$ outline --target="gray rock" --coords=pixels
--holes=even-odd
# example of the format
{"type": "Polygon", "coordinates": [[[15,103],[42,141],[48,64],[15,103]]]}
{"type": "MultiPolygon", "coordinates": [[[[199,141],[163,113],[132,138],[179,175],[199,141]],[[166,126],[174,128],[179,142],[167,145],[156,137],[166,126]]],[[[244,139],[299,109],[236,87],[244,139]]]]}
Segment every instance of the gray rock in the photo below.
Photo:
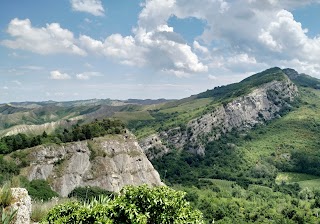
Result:
{"type": "Polygon", "coordinates": [[[30,223],[30,219],[32,208],[31,199],[29,195],[27,190],[23,188],[12,188],[13,202],[14,202],[11,206],[12,209],[14,210],[18,210],[16,215],[14,223],[17,224],[28,224],[30,223]]]}
{"type": "Polygon", "coordinates": [[[22,172],[27,174],[28,180],[39,179],[44,179],[48,180],[52,188],[62,196],[66,196],[75,188],[81,186],[96,186],[111,191],[119,191],[124,185],[137,185],[146,184],[154,186],[163,185],[157,172],[152,165],[137,142],[136,138],[131,133],[127,133],[123,135],[111,135],[90,140],[78,142],[56,145],[41,146],[30,149],[29,159],[35,162],[28,167],[22,172]]]}
{"type": "Polygon", "coordinates": [[[157,135],[152,135],[141,141],[140,144],[143,149],[148,156],[149,160],[165,154],[169,152],[169,149],[164,145],[173,145],[176,149],[180,149],[188,147],[189,151],[202,155],[206,154],[204,146],[206,142],[217,140],[224,134],[233,130],[247,130],[258,124],[262,124],[266,121],[281,117],[278,113],[283,109],[291,107],[290,104],[298,94],[298,88],[287,78],[282,81],[273,81],[265,84],[255,89],[247,95],[239,97],[224,105],[219,106],[212,111],[188,122],[187,127],[187,131],[180,131],[179,127],[170,130],[166,132],[162,132],[157,135]],[[163,150],[154,155],[150,149],[155,148],[163,150]],[[157,136],[158,140],[156,143],[149,140],[154,138],[154,136],[157,136]],[[146,144],[147,141],[151,144],[146,144]]]}

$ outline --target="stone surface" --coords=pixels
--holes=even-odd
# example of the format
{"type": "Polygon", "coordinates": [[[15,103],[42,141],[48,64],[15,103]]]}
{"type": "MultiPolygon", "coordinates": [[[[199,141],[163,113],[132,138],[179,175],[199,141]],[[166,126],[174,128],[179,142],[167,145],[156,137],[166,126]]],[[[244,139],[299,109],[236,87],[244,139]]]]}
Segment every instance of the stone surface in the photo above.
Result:
{"type": "Polygon", "coordinates": [[[85,141],[56,145],[40,146],[30,149],[29,158],[33,163],[22,172],[27,175],[29,180],[38,179],[44,179],[48,180],[52,188],[62,196],[66,196],[75,188],[79,186],[96,186],[111,191],[119,191],[124,185],[137,185],[146,184],[155,186],[163,184],[160,179],[158,172],[154,168],[137,142],[136,138],[130,133],[119,135],[110,135],[85,141]]]}
{"type": "Polygon", "coordinates": [[[16,215],[14,223],[17,224],[28,224],[30,223],[30,219],[32,208],[31,199],[29,195],[27,190],[23,188],[12,188],[13,202],[14,202],[11,206],[12,209],[14,210],[18,210],[16,215]]]}

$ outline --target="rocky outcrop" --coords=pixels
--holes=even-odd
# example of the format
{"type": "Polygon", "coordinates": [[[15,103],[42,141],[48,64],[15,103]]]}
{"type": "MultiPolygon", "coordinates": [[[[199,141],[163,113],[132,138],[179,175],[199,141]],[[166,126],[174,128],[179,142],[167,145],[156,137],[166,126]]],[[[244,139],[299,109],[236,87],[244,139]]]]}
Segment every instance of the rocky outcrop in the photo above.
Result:
{"type": "MultiPolygon", "coordinates": [[[[161,139],[164,137],[157,134],[152,134],[154,135],[151,135],[139,142],[139,144],[148,158],[151,160],[155,158],[161,157],[169,152],[169,148],[165,145],[164,144],[161,139]]],[[[166,132],[161,132],[164,133],[166,132]]]]}
{"type": "MultiPolygon", "coordinates": [[[[198,154],[205,154],[205,149],[204,147],[206,142],[219,139],[222,135],[233,130],[246,130],[251,128],[257,124],[268,121],[280,116],[281,112],[291,107],[290,103],[294,100],[298,93],[297,87],[287,78],[282,81],[273,81],[265,84],[255,89],[249,94],[235,99],[229,102],[215,108],[210,112],[188,122],[186,130],[180,130],[179,127],[166,132],[162,132],[157,135],[158,142],[148,141],[150,144],[141,144],[142,147],[146,152],[150,159],[160,156],[168,152],[168,146],[172,146],[177,149],[181,149],[183,148],[198,154]],[[157,152],[156,154],[152,155],[151,149],[157,152]]],[[[143,139],[141,142],[145,142],[143,139]]]]}
{"type": "Polygon", "coordinates": [[[119,191],[124,185],[137,185],[146,184],[155,186],[162,185],[159,175],[143,152],[136,139],[131,133],[117,135],[110,135],[85,141],[56,145],[40,146],[30,149],[29,158],[33,163],[23,171],[27,176],[29,180],[38,179],[44,179],[48,180],[53,189],[62,196],[66,196],[75,188],[79,186],[96,186],[111,191],[119,191]]]}
{"type": "Polygon", "coordinates": [[[17,212],[13,223],[16,224],[28,224],[30,223],[30,219],[32,208],[31,199],[29,195],[27,190],[23,188],[13,188],[11,189],[13,198],[12,200],[14,203],[10,206],[13,211],[17,210],[17,212]]]}

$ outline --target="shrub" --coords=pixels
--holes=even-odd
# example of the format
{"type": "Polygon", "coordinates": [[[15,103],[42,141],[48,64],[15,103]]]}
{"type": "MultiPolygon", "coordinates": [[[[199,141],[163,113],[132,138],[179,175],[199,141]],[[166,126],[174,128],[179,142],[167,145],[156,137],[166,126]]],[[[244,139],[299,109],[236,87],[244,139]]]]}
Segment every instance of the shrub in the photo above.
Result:
{"type": "Polygon", "coordinates": [[[58,195],[56,192],[52,190],[47,181],[43,180],[33,180],[30,182],[24,180],[24,187],[28,190],[29,194],[32,198],[33,199],[47,201],[52,198],[55,197],[59,196],[58,195]]]}
{"type": "Polygon", "coordinates": [[[108,197],[113,197],[113,193],[109,191],[102,189],[98,187],[92,187],[89,186],[85,187],[78,187],[69,193],[68,197],[74,197],[81,201],[85,201],[90,200],[99,196],[100,195],[104,195],[108,197]]]}
{"type": "Polygon", "coordinates": [[[151,188],[146,185],[143,185],[138,187],[128,186],[122,189],[119,195],[112,199],[100,197],[99,199],[95,199],[88,204],[72,203],[68,203],[56,206],[49,212],[45,220],[51,223],[124,223],[136,223],[140,224],[155,223],[177,223],[181,224],[186,223],[191,223],[200,224],[204,223],[201,212],[197,210],[192,209],[190,205],[184,198],[186,192],[176,191],[164,186],[151,188]]]}

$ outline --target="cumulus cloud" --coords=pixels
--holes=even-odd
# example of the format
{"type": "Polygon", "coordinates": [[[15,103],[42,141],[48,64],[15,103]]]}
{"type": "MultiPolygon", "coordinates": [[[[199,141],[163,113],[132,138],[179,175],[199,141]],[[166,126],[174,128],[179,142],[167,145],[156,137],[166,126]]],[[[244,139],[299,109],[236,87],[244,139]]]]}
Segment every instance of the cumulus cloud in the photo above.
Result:
{"type": "Polygon", "coordinates": [[[60,71],[56,70],[55,71],[51,71],[50,74],[50,79],[57,80],[64,80],[71,79],[71,76],[66,73],[61,73],[60,71]]]}
{"type": "Polygon", "coordinates": [[[313,38],[309,38],[307,35],[308,30],[302,28],[302,24],[294,20],[292,13],[286,10],[280,10],[276,15],[273,20],[269,23],[266,29],[261,31],[259,38],[263,44],[264,44],[272,50],[276,49],[282,53],[287,59],[291,58],[295,58],[300,60],[304,60],[316,62],[319,62],[320,52],[320,37],[313,38]],[[263,38],[267,36],[269,38],[263,38]]]}
{"type": "Polygon", "coordinates": [[[31,23],[29,19],[22,20],[15,18],[10,22],[8,26],[7,33],[10,34],[13,39],[9,40],[5,40],[1,41],[1,44],[9,48],[27,50],[36,53],[44,55],[51,54],[63,53],[79,55],[83,56],[86,55],[86,52],[78,47],[75,40],[73,33],[66,29],[61,28],[59,23],[55,23],[47,24],[46,27],[38,28],[32,27],[31,23]]]}
{"type": "Polygon", "coordinates": [[[89,13],[95,16],[103,16],[105,11],[104,10],[101,0],[71,0],[71,5],[73,10],[76,11],[84,12],[89,13]]]}
{"type": "Polygon", "coordinates": [[[303,28],[302,24],[295,20],[290,10],[294,8],[313,3],[319,3],[320,1],[316,0],[299,1],[297,0],[286,0],[282,1],[274,0],[268,0],[264,1],[252,0],[227,1],[223,0],[200,0],[196,2],[191,2],[187,0],[169,0],[167,1],[155,0],[153,1],[147,1],[139,17],[139,27],[144,26],[147,30],[167,23],[167,22],[173,14],[179,19],[196,18],[206,23],[203,32],[199,38],[204,44],[200,45],[198,40],[193,42],[193,48],[199,60],[210,68],[215,67],[223,67],[227,70],[232,70],[236,72],[248,71],[248,68],[261,69],[273,66],[279,66],[286,61],[297,62],[296,67],[300,67],[301,63],[307,64],[313,67],[313,64],[319,64],[320,50],[320,38],[316,37],[312,38],[308,36],[308,30],[303,28]],[[214,50],[210,51],[208,46],[214,46],[214,50]]]}
{"type": "MultiPolygon", "coordinates": [[[[229,1],[225,0],[201,0],[197,1],[181,0],[146,0],[138,17],[137,25],[132,30],[131,35],[113,34],[102,39],[96,39],[88,35],[81,35],[76,39],[69,30],[61,28],[59,24],[53,23],[41,28],[34,28],[28,19],[24,20],[15,19],[10,22],[8,32],[14,39],[0,42],[5,46],[15,49],[23,49],[42,54],[64,53],[80,55],[90,54],[108,58],[120,64],[142,67],[146,66],[157,71],[173,74],[179,77],[183,77],[199,73],[212,73],[212,68],[227,74],[232,71],[236,74],[258,71],[269,67],[289,64],[295,67],[315,72],[319,65],[320,49],[320,37],[309,37],[307,29],[295,19],[290,10],[306,4],[319,3],[319,0],[308,0],[304,1],[292,0],[268,0],[264,1],[250,0],[229,1]],[[172,16],[182,20],[192,18],[200,20],[205,24],[202,34],[190,44],[170,26],[169,21],[172,16]]],[[[96,5],[96,10],[91,10],[91,14],[103,15],[104,11],[101,1],[72,0],[73,9],[90,8],[89,5],[96,5]]],[[[81,72],[76,78],[84,80],[90,79],[92,76],[81,72]]]]}

